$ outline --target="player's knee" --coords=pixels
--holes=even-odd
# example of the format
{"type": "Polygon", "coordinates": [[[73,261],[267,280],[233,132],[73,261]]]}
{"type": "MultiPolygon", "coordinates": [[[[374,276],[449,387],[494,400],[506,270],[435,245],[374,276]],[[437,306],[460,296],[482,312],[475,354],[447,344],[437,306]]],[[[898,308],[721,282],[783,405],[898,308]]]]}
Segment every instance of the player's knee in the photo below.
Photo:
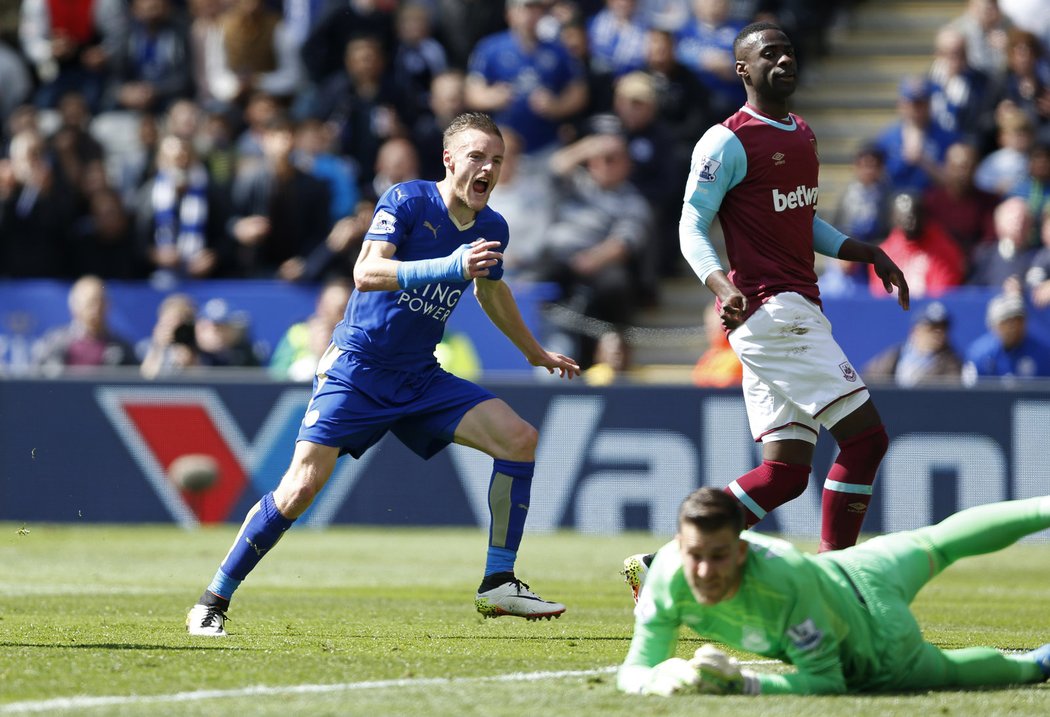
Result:
{"type": "Polygon", "coordinates": [[[300,464],[291,468],[285,475],[278,488],[274,493],[277,507],[286,517],[296,518],[310,506],[323,486],[325,481],[315,466],[300,464]]]}
{"type": "Polygon", "coordinates": [[[889,448],[889,438],[884,426],[880,424],[840,442],[840,456],[846,454],[849,459],[860,461],[866,464],[879,464],[889,448]]]}
{"type": "Polygon", "coordinates": [[[804,493],[808,486],[811,466],[804,464],[774,463],[771,473],[772,479],[783,487],[784,502],[788,502],[799,497],[804,493]]]}
{"type": "Polygon", "coordinates": [[[528,462],[534,460],[539,438],[538,431],[529,423],[522,421],[509,432],[506,438],[506,449],[509,453],[512,460],[528,462]]]}

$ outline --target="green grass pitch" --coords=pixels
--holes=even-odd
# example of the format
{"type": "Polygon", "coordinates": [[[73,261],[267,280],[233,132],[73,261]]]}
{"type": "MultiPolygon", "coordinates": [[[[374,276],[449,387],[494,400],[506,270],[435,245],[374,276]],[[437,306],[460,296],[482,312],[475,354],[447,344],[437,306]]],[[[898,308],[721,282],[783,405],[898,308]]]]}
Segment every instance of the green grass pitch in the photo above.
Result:
{"type": "MultiPolygon", "coordinates": [[[[419,529],[294,529],[242,586],[234,602],[227,640],[190,638],[183,628],[184,615],[210,578],[236,532],[233,526],[187,531],[165,526],[65,526],[0,523],[0,715],[341,715],[613,716],[664,715],[886,716],[891,715],[1050,715],[1050,685],[962,692],[809,698],[627,697],[615,692],[613,669],[624,656],[632,629],[631,600],[618,572],[623,556],[658,546],[651,535],[585,536],[572,533],[527,536],[519,560],[519,575],[543,596],[565,602],[570,609],[559,621],[529,623],[512,617],[484,621],[472,608],[483,562],[485,537],[479,530],[419,529]]],[[[946,647],[988,645],[1021,651],[1050,641],[1050,544],[1032,543],[954,565],[921,593],[914,608],[931,641],[946,647]]],[[[700,642],[684,632],[680,654],[690,654],[700,642]]],[[[765,663],[755,669],[783,669],[765,663]]]]}

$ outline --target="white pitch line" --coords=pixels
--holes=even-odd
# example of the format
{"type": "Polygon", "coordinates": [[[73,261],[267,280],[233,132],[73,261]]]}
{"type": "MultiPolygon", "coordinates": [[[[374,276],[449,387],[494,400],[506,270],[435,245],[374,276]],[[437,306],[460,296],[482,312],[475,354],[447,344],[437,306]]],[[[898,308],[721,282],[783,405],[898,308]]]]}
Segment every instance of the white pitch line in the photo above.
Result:
{"type": "MultiPolygon", "coordinates": [[[[616,672],[618,665],[596,669],[568,671],[551,671],[485,676],[450,678],[415,678],[328,684],[312,684],[281,686],[257,686],[226,690],[206,690],[157,695],[115,696],[80,696],[45,700],[16,702],[0,706],[0,715],[26,714],[89,709],[101,707],[166,703],[179,703],[228,698],[287,695],[316,694],[375,689],[456,685],[474,683],[489,683],[524,682],[575,677],[585,677],[616,672]]],[[[742,661],[741,665],[778,664],[774,660],[742,661]]]]}

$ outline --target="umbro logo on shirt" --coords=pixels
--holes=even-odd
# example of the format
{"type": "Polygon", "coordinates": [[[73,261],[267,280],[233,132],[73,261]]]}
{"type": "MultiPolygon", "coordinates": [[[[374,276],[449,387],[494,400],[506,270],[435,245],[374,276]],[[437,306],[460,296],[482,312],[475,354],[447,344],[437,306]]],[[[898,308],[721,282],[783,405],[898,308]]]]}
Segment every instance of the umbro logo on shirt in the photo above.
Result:
{"type": "Polygon", "coordinates": [[[771,156],[776,166],[782,165],[786,163],[785,156],[782,152],[778,152],[771,156]]]}

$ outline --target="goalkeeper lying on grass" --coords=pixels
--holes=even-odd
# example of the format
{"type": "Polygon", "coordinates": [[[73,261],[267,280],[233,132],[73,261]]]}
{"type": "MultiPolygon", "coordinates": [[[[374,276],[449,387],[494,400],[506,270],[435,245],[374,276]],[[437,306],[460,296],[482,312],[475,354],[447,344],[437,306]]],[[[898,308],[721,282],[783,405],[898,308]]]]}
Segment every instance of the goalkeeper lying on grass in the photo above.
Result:
{"type": "Polygon", "coordinates": [[[812,694],[986,686],[1042,682],[1050,678],[1050,644],[1024,654],[1005,655],[990,647],[942,650],[924,641],[908,605],[926,582],[958,558],[1000,550],[1027,535],[1050,527],[1050,496],[988,505],[965,510],[932,527],[878,537],[852,548],[816,555],[804,554],[787,542],[743,531],[743,518],[736,500],[722,491],[701,487],[681,503],[678,537],[658,552],[648,572],[635,613],[636,622],[630,650],[618,674],[618,687],[625,692],[667,695],[678,693],[737,694],[812,694]],[[798,671],[785,674],[753,673],[712,646],[704,645],[690,661],[674,656],[679,628],[684,624],[706,638],[793,664],[798,671]]]}

